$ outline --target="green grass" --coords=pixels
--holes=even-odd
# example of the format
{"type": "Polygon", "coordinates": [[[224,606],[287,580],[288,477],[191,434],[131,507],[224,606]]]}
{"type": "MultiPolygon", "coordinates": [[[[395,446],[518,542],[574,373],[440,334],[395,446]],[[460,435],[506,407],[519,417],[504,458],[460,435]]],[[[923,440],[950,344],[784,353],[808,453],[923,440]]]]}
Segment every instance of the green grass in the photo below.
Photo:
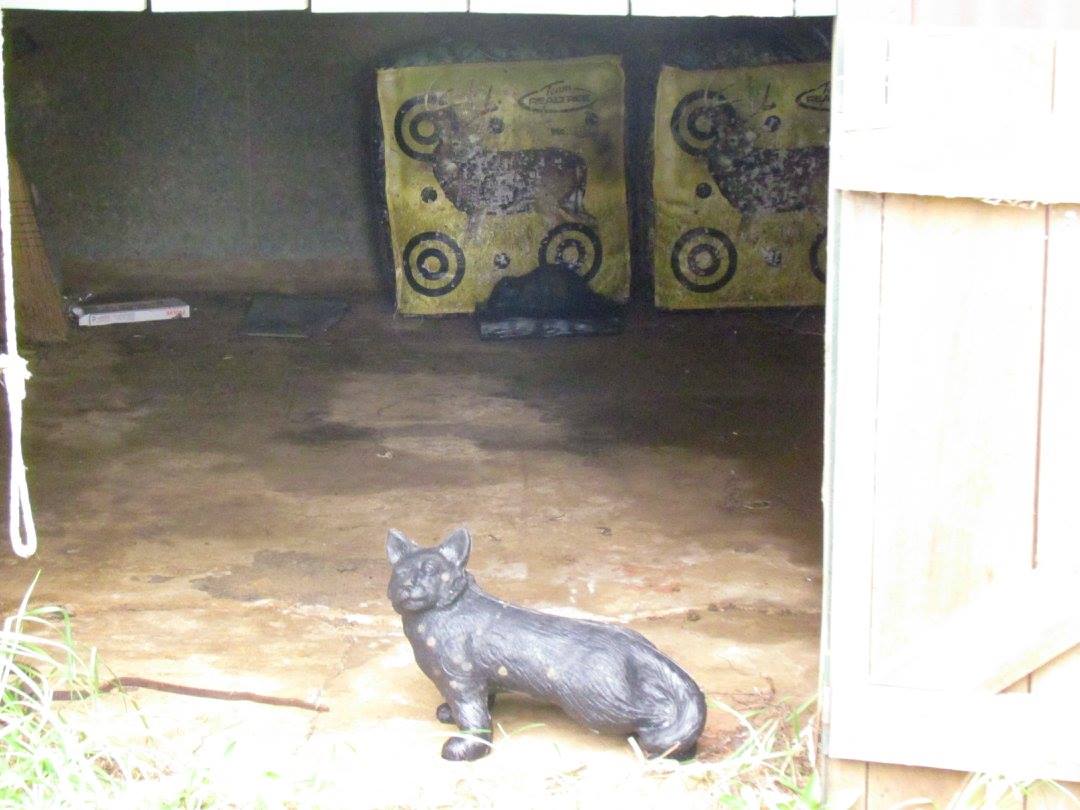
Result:
{"type": "Polygon", "coordinates": [[[1058,783],[1048,780],[1016,780],[1008,777],[983,774],[976,774],[968,777],[946,806],[946,810],[973,810],[984,808],[1007,808],[1011,810],[1027,807],[1029,798],[1040,796],[1044,801],[1034,806],[1046,806],[1046,800],[1052,796],[1056,800],[1053,805],[1062,808],[1080,808],[1080,800],[1058,783]]]}
{"type": "Polygon", "coordinates": [[[645,771],[655,770],[681,782],[688,793],[702,792],[708,795],[708,806],[738,810],[765,808],[780,810],[816,810],[822,807],[823,789],[817,770],[817,737],[813,698],[795,707],[783,703],[767,705],[744,713],[716,699],[710,699],[710,710],[730,715],[739,726],[728,739],[729,750],[715,759],[691,762],[675,767],[663,761],[638,759],[645,771]]]}
{"type": "MultiPolygon", "coordinates": [[[[87,658],[80,657],[72,637],[70,615],[58,605],[29,606],[37,576],[14,613],[4,619],[0,637],[0,808],[163,807],[187,810],[211,806],[212,801],[200,781],[189,778],[180,784],[153,760],[152,748],[127,742],[121,746],[111,739],[109,718],[116,718],[115,706],[103,712],[98,700],[98,663],[93,649],[87,658]],[[56,687],[87,693],[85,698],[70,702],[53,700],[56,687]]],[[[134,706],[121,696],[121,712],[135,711],[134,706]]]]}
{"type": "Polygon", "coordinates": [[[68,614],[58,606],[29,607],[29,602],[37,577],[14,614],[5,619],[0,637],[0,807],[39,806],[77,806],[105,798],[112,784],[124,776],[123,763],[104,749],[96,751],[84,730],[66,721],[53,699],[53,682],[61,681],[94,692],[94,662],[82,662],[75,653],[68,614]]]}

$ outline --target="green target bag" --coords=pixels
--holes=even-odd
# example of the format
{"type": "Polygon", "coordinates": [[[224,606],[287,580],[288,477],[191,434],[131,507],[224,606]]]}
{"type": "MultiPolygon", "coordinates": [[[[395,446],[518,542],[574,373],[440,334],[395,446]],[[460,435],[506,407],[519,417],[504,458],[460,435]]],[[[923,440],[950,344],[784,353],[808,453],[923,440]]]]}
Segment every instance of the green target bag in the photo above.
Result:
{"type": "Polygon", "coordinates": [[[384,140],[386,197],[395,267],[397,311],[409,315],[471,313],[503,275],[522,275],[542,263],[564,262],[575,268],[597,292],[622,302],[629,294],[629,259],[623,148],[623,75],[619,57],[600,56],[552,61],[502,62],[402,67],[378,71],[378,93],[384,140]]]}
{"type": "Polygon", "coordinates": [[[829,63],[822,62],[692,71],[664,66],[659,77],[655,110],[653,184],[654,211],[652,245],[656,306],[668,309],[813,305],[824,304],[824,251],[827,198],[829,102],[829,63]]]}

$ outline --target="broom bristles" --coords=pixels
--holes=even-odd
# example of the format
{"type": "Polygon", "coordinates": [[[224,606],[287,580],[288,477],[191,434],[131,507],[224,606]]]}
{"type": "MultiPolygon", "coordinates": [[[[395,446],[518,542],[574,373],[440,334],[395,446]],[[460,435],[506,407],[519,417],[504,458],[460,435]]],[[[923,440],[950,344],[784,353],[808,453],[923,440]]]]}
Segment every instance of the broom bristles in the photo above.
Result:
{"type": "Polygon", "coordinates": [[[9,165],[11,185],[12,235],[12,256],[15,278],[17,324],[20,335],[30,342],[51,343],[63,341],[67,335],[68,325],[61,296],[53,275],[35,213],[30,189],[20,168],[12,158],[9,165]]]}

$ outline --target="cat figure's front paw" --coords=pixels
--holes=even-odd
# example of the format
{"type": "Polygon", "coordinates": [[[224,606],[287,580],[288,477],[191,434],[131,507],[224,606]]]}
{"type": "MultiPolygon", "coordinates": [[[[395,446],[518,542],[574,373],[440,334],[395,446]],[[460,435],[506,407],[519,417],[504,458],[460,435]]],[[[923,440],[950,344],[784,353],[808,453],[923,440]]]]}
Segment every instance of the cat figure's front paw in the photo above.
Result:
{"type": "Polygon", "coordinates": [[[442,758],[452,761],[473,761],[483,757],[490,753],[491,745],[475,737],[451,737],[445,743],[442,750],[442,758]]]}

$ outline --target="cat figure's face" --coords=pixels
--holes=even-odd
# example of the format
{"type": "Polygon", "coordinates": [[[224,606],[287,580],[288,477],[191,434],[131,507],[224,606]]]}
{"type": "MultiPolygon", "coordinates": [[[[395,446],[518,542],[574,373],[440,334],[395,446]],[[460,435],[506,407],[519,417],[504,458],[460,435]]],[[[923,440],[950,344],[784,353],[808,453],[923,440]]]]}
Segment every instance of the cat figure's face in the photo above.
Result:
{"type": "Polygon", "coordinates": [[[451,604],[467,588],[468,578],[465,568],[471,546],[471,539],[467,530],[462,528],[454,531],[439,545],[432,549],[422,548],[396,530],[390,530],[387,539],[387,553],[392,569],[388,590],[388,596],[396,612],[400,614],[417,613],[451,604]]]}

